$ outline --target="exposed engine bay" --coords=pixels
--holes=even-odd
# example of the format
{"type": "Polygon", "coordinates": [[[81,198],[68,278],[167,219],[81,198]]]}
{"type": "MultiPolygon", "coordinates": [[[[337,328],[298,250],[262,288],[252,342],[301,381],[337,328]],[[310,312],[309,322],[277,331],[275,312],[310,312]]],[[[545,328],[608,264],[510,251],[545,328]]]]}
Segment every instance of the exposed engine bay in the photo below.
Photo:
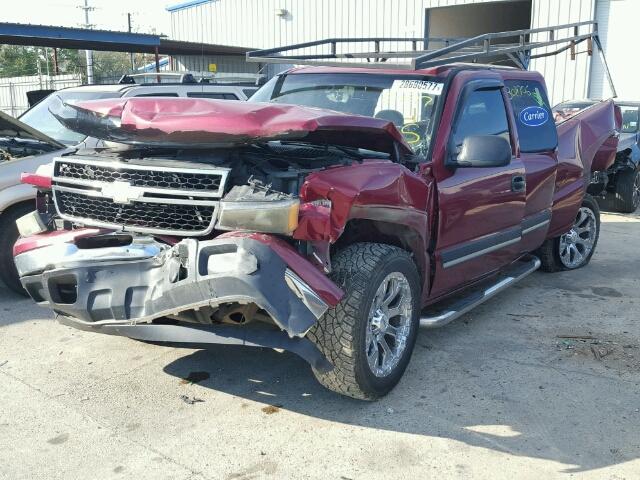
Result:
{"type": "Polygon", "coordinates": [[[29,156],[38,155],[56,150],[58,148],[49,144],[33,140],[27,140],[12,138],[0,137],[0,162],[12,160],[29,156]]]}
{"type": "MultiPolygon", "coordinates": [[[[230,170],[225,190],[226,194],[234,185],[246,185],[252,179],[268,187],[274,191],[296,195],[306,175],[312,172],[336,165],[346,166],[355,161],[367,158],[389,158],[387,154],[337,146],[319,146],[302,143],[274,141],[242,147],[213,150],[162,148],[132,148],[80,150],[76,154],[63,157],[71,159],[75,156],[105,162],[121,162],[122,166],[129,165],[168,167],[180,167],[186,170],[191,169],[219,167],[230,170]]],[[[190,186],[186,182],[183,187],[190,186]]]]}
{"type": "Polygon", "coordinates": [[[243,146],[208,150],[164,148],[128,148],[84,150],[56,158],[53,165],[52,203],[47,210],[76,225],[100,227],[139,233],[183,237],[211,236],[214,230],[252,231],[290,235],[297,226],[299,201],[297,197],[306,175],[331,166],[346,166],[365,158],[388,158],[388,155],[339,146],[324,146],[292,142],[272,141],[243,146]]]}

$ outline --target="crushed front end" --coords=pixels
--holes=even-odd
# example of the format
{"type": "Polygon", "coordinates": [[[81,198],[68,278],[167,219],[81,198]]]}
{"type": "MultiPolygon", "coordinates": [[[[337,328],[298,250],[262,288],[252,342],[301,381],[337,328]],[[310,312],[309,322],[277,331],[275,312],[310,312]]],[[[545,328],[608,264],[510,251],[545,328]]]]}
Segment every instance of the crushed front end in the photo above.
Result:
{"type": "Polygon", "coordinates": [[[290,350],[302,356],[320,371],[332,367],[306,335],[327,310],[340,302],[344,292],[329,279],[330,257],[332,202],[328,196],[305,199],[303,184],[316,173],[335,167],[346,167],[366,161],[387,162],[410,149],[389,121],[289,105],[148,98],[104,100],[54,107],[52,113],[70,129],[121,144],[117,147],[82,151],[57,157],[47,171],[27,176],[26,181],[39,187],[37,211],[17,221],[22,237],[14,247],[15,262],[25,289],[37,303],[52,308],[62,322],[74,327],[151,341],[198,347],[213,343],[237,343],[290,350]],[[362,150],[373,143],[377,151],[362,150]]]}
{"type": "Polygon", "coordinates": [[[63,323],[82,329],[127,336],[153,342],[167,342],[189,346],[203,346],[210,343],[234,343],[287,349],[299,354],[317,368],[328,368],[326,361],[313,345],[303,337],[330,305],[338,300],[341,291],[286,244],[268,235],[244,235],[206,240],[186,239],[171,245],[148,236],[123,234],[93,229],[79,229],[64,233],[52,232],[20,239],[14,250],[16,263],[23,285],[35,301],[54,310],[63,323]],[[276,252],[278,248],[289,253],[286,260],[276,252]],[[321,295],[308,284],[320,285],[321,295]]]}

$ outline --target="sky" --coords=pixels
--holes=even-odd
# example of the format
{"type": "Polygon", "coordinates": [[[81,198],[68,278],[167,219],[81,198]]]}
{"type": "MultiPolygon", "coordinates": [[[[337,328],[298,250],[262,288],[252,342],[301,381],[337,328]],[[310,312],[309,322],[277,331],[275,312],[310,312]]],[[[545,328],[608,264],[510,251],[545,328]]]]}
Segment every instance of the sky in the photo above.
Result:
{"type": "MultiPolygon", "coordinates": [[[[132,13],[133,32],[142,33],[154,33],[170,35],[170,14],[165,10],[165,6],[181,3],[181,0],[89,0],[89,5],[95,8],[90,14],[90,23],[95,24],[94,28],[127,31],[127,12],[132,13]]],[[[70,27],[77,27],[84,23],[84,11],[78,7],[84,4],[84,0],[0,0],[2,7],[2,22],[9,22],[52,25],[70,27]]]]}

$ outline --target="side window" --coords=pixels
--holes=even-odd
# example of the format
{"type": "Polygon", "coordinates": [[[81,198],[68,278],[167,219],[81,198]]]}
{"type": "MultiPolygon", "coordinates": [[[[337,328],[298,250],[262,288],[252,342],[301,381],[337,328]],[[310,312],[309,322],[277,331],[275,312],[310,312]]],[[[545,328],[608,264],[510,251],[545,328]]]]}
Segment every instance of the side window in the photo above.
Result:
{"type": "Polygon", "coordinates": [[[501,91],[496,88],[491,89],[482,89],[474,91],[465,99],[454,129],[453,139],[456,147],[460,147],[466,137],[480,135],[500,135],[509,141],[509,130],[507,116],[503,97],[501,91]]]}
{"type": "Polygon", "coordinates": [[[186,97],[193,98],[202,98],[213,99],[234,100],[238,100],[238,98],[235,94],[227,93],[200,92],[188,92],[186,97]]]}
{"type": "Polygon", "coordinates": [[[558,142],[556,126],[554,122],[549,102],[544,89],[539,82],[526,80],[507,80],[504,84],[513,108],[521,152],[540,152],[554,150],[558,142]]]}

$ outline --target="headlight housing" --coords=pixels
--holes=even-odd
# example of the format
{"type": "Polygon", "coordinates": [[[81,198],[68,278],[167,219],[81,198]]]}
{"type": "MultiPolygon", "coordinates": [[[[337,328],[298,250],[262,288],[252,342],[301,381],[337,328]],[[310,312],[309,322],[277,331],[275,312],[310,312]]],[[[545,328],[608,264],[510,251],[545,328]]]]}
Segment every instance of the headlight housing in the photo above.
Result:
{"type": "Polygon", "coordinates": [[[270,192],[262,190],[255,190],[253,185],[248,186],[234,187],[220,203],[217,228],[223,230],[249,231],[287,235],[291,235],[298,225],[299,199],[292,198],[278,192],[270,192]]]}

